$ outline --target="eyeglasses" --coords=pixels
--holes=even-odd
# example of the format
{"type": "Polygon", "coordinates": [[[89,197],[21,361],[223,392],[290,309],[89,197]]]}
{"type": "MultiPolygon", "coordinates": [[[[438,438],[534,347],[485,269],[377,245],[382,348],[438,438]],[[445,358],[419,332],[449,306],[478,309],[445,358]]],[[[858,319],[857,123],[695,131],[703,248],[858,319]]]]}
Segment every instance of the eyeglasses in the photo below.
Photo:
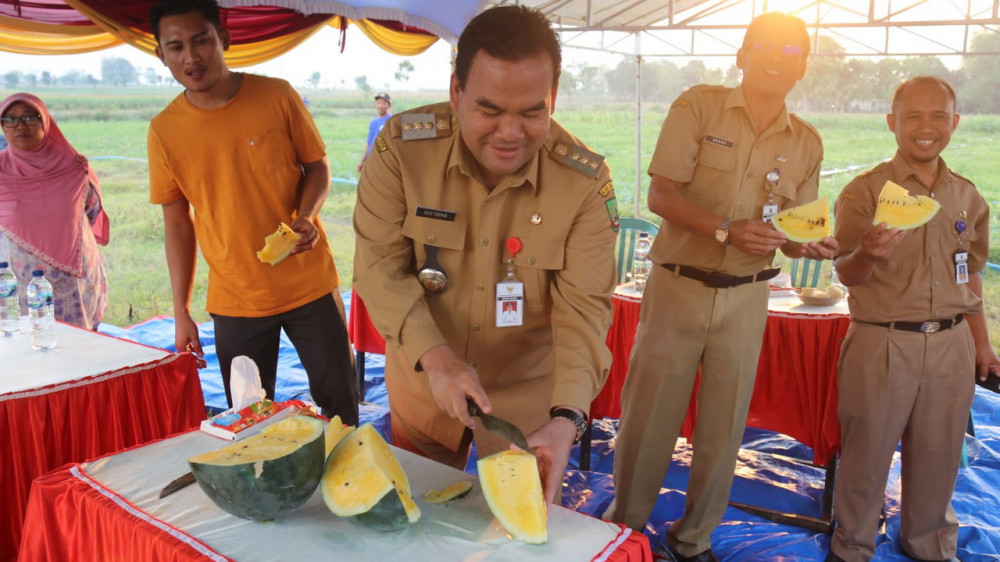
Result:
{"type": "Polygon", "coordinates": [[[791,44],[779,45],[772,43],[766,43],[758,42],[751,45],[753,49],[761,51],[772,51],[776,49],[780,49],[781,53],[785,55],[792,56],[802,55],[803,49],[800,45],[791,44]]]}
{"type": "Polygon", "coordinates": [[[2,123],[3,128],[12,129],[17,128],[20,122],[28,126],[33,126],[39,123],[41,119],[41,116],[37,114],[28,114],[16,117],[0,117],[0,123],[2,123]]]}

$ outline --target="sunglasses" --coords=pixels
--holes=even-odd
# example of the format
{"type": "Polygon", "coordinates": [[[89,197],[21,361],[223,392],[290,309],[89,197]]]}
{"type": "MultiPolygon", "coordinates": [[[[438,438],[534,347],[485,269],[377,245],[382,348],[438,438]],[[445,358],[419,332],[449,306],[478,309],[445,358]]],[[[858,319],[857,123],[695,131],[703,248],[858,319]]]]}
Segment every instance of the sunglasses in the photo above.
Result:
{"type": "Polygon", "coordinates": [[[759,42],[754,42],[751,46],[754,50],[763,51],[773,51],[779,48],[782,54],[790,56],[797,56],[802,54],[803,49],[800,45],[792,44],[778,45],[773,43],[759,42]]]}

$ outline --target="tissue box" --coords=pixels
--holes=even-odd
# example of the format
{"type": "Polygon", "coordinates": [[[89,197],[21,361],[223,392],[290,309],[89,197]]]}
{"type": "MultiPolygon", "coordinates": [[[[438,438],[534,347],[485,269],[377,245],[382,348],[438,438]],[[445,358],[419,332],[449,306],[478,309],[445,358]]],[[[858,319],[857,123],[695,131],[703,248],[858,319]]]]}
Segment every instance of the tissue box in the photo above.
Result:
{"type": "Polygon", "coordinates": [[[305,404],[297,400],[293,400],[282,402],[275,402],[266,399],[245,407],[239,410],[229,409],[201,422],[201,431],[231,441],[236,441],[255,434],[265,428],[306,408],[305,404]]]}

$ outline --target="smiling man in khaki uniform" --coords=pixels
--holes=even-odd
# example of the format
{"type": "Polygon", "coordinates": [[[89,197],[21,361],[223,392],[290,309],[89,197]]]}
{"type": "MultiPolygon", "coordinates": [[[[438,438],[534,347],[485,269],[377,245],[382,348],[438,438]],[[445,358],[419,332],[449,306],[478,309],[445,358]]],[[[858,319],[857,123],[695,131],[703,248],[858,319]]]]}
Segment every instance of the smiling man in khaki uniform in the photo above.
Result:
{"type": "Polygon", "coordinates": [[[702,368],[697,421],[693,438],[694,453],[684,515],[672,525],[660,552],[677,560],[713,561],[710,536],[724,514],[752,393],[767,311],[768,282],[778,271],[769,268],[778,247],[789,257],[832,258],[837,242],[831,238],[803,245],[790,242],[763,219],[770,212],[816,200],[823,145],[816,131],[786,110],[785,96],[805,73],[809,39],[802,19],[771,12],[755,19],[750,25],[736,60],[744,75],[740,87],[694,86],[672,104],[650,165],[649,208],[665,219],[648,257],[655,263],[643,299],[635,344],[622,396],[622,416],[615,454],[615,499],[604,516],[642,531],[656,501],[687,410],[699,364],[702,368]]]}
{"type": "Polygon", "coordinates": [[[450,102],[427,106],[393,116],[377,138],[360,180],[354,220],[357,238],[354,285],[387,343],[386,377],[395,445],[461,469],[465,465],[473,432],[479,457],[508,448],[510,444],[484,431],[467,412],[467,397],[526,431],[530,447],[538,447],[547,499],[551,502],[560,485],[571,447],[585,425],[585,413],[606,378],[611,356],[604,343],[612,315],[610,296],[615,284],[614,249],[617,209],[607,164],[551,119],[559,76],[560,47],[547,21],[539,12],[514,5],[485,11],[470,22],[460,37],[450,102]],[[523,301],[512,307],[522,315],[519,327],[498,313],[508,270],[523,286],[523,301]],[[443,292],[436,292],[441,282],[420,284],[420,269],[441,271],[448,277],[443,292]]]}
{"type": "Polygon", "coordinates": [[[874,556],[876,533],[889,471],[897,445],[902,437],[901,549],[918,560],[956,560],[958,522],[950,502],[960,464],[961,450],[974,392],[974,372],[984,380],[988,372],[1000,372],[1000,360],[991,347],[982,308],[982,270],[986,262],[989,243],[989,206],[971,182],[951,171],[940,157],[959,122],[954,91],[943,79],[920,76],[903,83],[895,93],[887,120],[899,147],[893,159],[861,175],[845,187],[836,204],[836,237],[842,243],[836,265],[840,280],[850,288],[849,302],[852,322],[841,348],[838,384],[842,398],[837,409],[843,432],[840,471],[834,500],[837,525],[827,561],[865,562],[874,556]],[[933,220],[909,232],[873,223],[880,191],[889,179],[915,195],[929,196],[942,205],[933,220]]]}

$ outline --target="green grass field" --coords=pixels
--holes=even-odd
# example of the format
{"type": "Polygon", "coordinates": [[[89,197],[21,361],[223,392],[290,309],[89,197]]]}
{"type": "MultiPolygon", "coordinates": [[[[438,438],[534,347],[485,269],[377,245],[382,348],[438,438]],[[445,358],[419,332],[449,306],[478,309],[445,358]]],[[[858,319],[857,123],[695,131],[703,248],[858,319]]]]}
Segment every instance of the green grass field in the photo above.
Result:
{"type": "MultiPolygon", "coordinates": [[[[104,322],[125,326],[172,311],[164,252],[160,209],[148,203],[148,180],[145,143],[148,121],[176,95],[176,91],[134,88],[125,90],[43,90],[36,92],[47,102],[61,128],[77,150],[88,157],[101,178],[106,208],[112,220],[112,243],[103,250],[110,288],[110,303],[104,322]]],[[[350,285],[354,240],[351,218],[355,201],[356,166],[363,150],[368,121],[375,115],[370,99],[356,92],[307,92],[313,114],[326,143],[334,180],[322,216],[346,291],[350,285]]],[[[636,194],[636,119],[633,104],[603,101],[590,103],[577,99],[559,101],[556,119],[604,156],[611,165],[622,216],[634,216],[636,194]]],[[[803,116],[818,128],[825,142],[824,172],[831,172],[821,180],[820,195],[833,200],[843,186],[858,173],[893,155],[896,145],[882,115],[822,114],[803,116]]],[[[992,207],[991,236],[995,241],[1000,234],[995,217],[1000,209],[1000,170],[992,163],[1000,128],[1000,116],[964,116],[944,156],[952,168],[974,181],[992,207]]],[[[643,106],[640,215],[655,220],[645,206],[646,171],[667,106],[663,103],[650,103],[643,106]]],[[[987,318],[994,343],[1000,343],[1000,273],[986,273],[987,318]]],[[[446,92],[394,93],[395,112],[445,99],[446,92]]],[[[208,319],[204,309],[207,269],[200,261],[192,309],[198,321],[208,319]]],[[[1000,249],[991,249],[991,262],[1000,263],[1000,249]]]]}

